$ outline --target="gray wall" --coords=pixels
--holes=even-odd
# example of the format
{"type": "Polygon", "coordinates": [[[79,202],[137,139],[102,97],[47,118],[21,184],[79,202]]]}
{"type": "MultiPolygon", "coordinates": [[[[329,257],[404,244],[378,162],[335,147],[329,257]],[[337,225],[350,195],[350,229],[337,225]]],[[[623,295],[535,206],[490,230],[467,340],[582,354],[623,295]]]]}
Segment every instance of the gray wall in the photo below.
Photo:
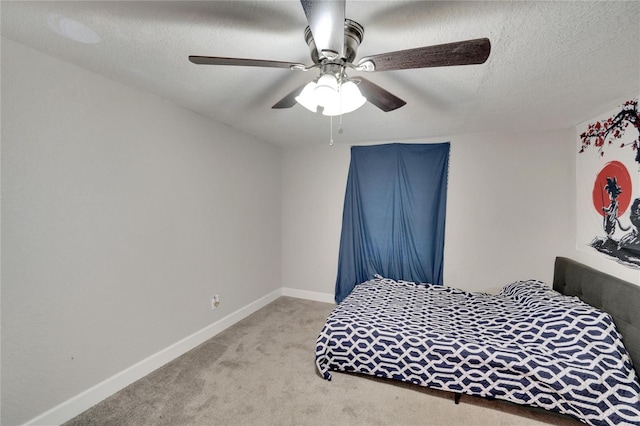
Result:
{"type": "Polygon", "coordinates": [[[281,288],[281,156],[280,149],[149,95],[131,89],[2,38],[2,372],[2,425],[10,425],[24,422],[269,293],[281,288]],[[223,301],[216,311],[210,309],[210,298],[217,292],[223,301]]]}
{"type": "MultiPolygon", "coordinates": [[[[556,256],[567,256],[640,286],[640,273],[597,255],[576,250],[576,181],[575,164],[577,150],[575,128],[519,133],[489,133],[454,135],[437,139],[402,141],[408,143],[451,142],[445,238],[444,271],[444,285],[472,291],[495,292],[510,282],[523,279],[539,279],[551,284],[553,273],[553,263],[556,256]]],[[[350,147],[337,143],[333,146],[323,145],[288,148],[283,151],[283,286],[307,291],[334,294],[343,204],[350,157],[350,147]]]]}
{"type": "MultiPolygon", "coordinates": [[[[436,140],[417,140],[404,142],[451,142],[445,241],[444,281],[446,285],[473,291],[494,291],[514,280],[528,278],[551,280],[554,256],[570,251],[572,230],[570,211],[574,178],[570,167],[566,167],[573,159],[571,130],[509,134],[505,133],[458,135],[436,140]]],[[[285,287],[303,288],[309,291],[334,293],[343,201],[350,158],[350,147],[337,144],[332,147],[318,146],[285,149],[283,160],[283,214],[287,225],[283,229],[283,282],[285,287]]]]}
{"type": "MultiPolygon", "coordinates": [[[[576,250],[576,189],[575,164],[577,151],[575,128],[515,133],[483,133],[456,135],[435,139],[400,141],[410,143],[451,142],[447,198],[444,264],[444,285],[472,291],[495,292],[512,281],[534,278],[550,283],[553,276],[553,262],[556,256],[568,256],[633,283],[640,284],[640,273],[594,254],[576,250]]],[[[284,149],[283,157],[283,263],[282,268],[283,286],[313,292],[334,294],[343,204],[350,158],[350,147],[337,143],[333,146],[323,145],[284,149]]]]}

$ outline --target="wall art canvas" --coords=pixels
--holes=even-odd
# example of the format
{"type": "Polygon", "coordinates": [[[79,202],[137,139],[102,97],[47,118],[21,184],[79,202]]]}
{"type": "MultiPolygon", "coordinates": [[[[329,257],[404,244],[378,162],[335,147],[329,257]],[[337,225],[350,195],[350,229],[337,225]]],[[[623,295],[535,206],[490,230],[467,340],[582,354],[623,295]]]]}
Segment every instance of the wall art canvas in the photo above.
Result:
{"type": "Polygon", "coordinates": [[[637,97],[622,102],[618,107],[602,115],[576,126],[577,140],[577,249],[600,254],[631,268],[640,269],[640,113],[637,97]]]}

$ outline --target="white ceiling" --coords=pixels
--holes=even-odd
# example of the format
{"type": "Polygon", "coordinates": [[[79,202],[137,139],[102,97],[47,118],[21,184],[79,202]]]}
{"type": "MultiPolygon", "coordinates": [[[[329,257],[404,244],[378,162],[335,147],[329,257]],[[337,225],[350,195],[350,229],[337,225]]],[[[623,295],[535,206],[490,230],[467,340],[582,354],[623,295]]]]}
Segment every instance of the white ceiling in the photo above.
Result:
{"type": "MultiPolygon", "coordinates": [[[[346,5],[346,17],[363,24],[366,32],[357,57],[488,36],[493,48],[486,64],[452,67],[379,72],[365,77],[408,102],[396,111],[386,113],[369,104],[343,117],[344,134],[337,134],[338,117],[334,118],[335,143],[388,142],[492,130],[521,131],[571,127],[614,106],[617,101],[640,92],[640,1],[502,2],[350,1],[346,5]]],[[[299,1],[109,1],[1,1],[1,29],[4,36],[127,85],[155,95],[274,144],[285,146],[328,142],[330,131],[329,118],[309,111],[298,105],[281,111],[270,107],[292,90],[315,77],[318,71],[302,72],[283,69],[194,65],[188,61],[188,55],[221,56],[311,63],[309,49],[304,40],[305,16],[299,1]],[[75,41],[60,34],[59,22],[64,18],[75,20],[94,32],[100,41],[89,43],[75,41]]]]}

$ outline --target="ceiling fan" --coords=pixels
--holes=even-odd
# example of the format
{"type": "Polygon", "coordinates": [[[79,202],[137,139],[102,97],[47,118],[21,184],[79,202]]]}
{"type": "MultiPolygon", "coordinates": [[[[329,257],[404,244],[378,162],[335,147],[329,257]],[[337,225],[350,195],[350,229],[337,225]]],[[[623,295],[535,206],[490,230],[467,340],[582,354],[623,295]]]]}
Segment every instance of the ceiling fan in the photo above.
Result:
{"type": "Polygon", "coordinates": [[[308,71],[317,67],[320,72],[318,78],[297,88],[273,105],[273,109],[292,108],[297,102],[315,113],[320,106],[324,115],[341,115],[355,110],[367,101],[386,112],[401,108],[407,102],[363,77],[349,78],[346,72],[350,70],[366,72],[373,72],[420,68],[452,66],[484,63],[488,58],[491,48],[489,39],[482,38],[379,54],[365,57],[354,63],[358,47],[363,40],[364,28],[358,23],[345,17],[345,0],[332,1],[308,0],[300,0],[309,24],[305,31],[305,40],[310,48],[313,65],[306,66],[300,63],[267,60],[203,56],[189,56],[190,61],[194,64],[283,68],[298,71],[308,71]]]}

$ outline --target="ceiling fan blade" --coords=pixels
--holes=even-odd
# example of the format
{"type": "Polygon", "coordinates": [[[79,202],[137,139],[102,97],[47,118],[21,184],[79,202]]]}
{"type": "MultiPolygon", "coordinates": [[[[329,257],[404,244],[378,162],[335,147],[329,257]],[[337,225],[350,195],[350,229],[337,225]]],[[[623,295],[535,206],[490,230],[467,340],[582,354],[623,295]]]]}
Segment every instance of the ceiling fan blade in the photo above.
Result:
{"type": "Polygon", "coordinates": [[[271,107],[274,109],[279,109],[290,108],[294,106],[297,102],[295,99],[301,92],[307,83],[305,83],[292,91],[271,107]]]}
{"type": "Polygon", "coordinates": [[[333,0],[329,1],[311,0],[300,0],[303,8],[320,58],[325,57],[329,59],[334,59],[343,57],[344,53],[345,12],[345,0],[333,0]]]}
{"type": "Polygon", "coordinates": [[[202,65],[219,65],[244,66],[278,68],[295,69],[306,68],[305,65],[297,63],[289,62],[264,60],[220,57],[198,56],[189,56],[189,59],[192,63],[202,65]]]}
{"type": "Polygon", "coordinates": [[[374,105],[385,112],[389,112],[404,106],[406,102],[386,90],[366,79],[359,76],[353,80],[359,79],[360,81],[358,87],[365,98],[374,105]]]}
{"type": "Polygon", "coordinates": [[[369,56],[361,59],[358,63],[366,71],[383,71],[435,67],[477,64],[484,63],[489,57],[491,46],[488,37],[470,40],[417,48],[369,56]],[[368,69],[370,64],[373,64],[373,69],[368,69]]]}

